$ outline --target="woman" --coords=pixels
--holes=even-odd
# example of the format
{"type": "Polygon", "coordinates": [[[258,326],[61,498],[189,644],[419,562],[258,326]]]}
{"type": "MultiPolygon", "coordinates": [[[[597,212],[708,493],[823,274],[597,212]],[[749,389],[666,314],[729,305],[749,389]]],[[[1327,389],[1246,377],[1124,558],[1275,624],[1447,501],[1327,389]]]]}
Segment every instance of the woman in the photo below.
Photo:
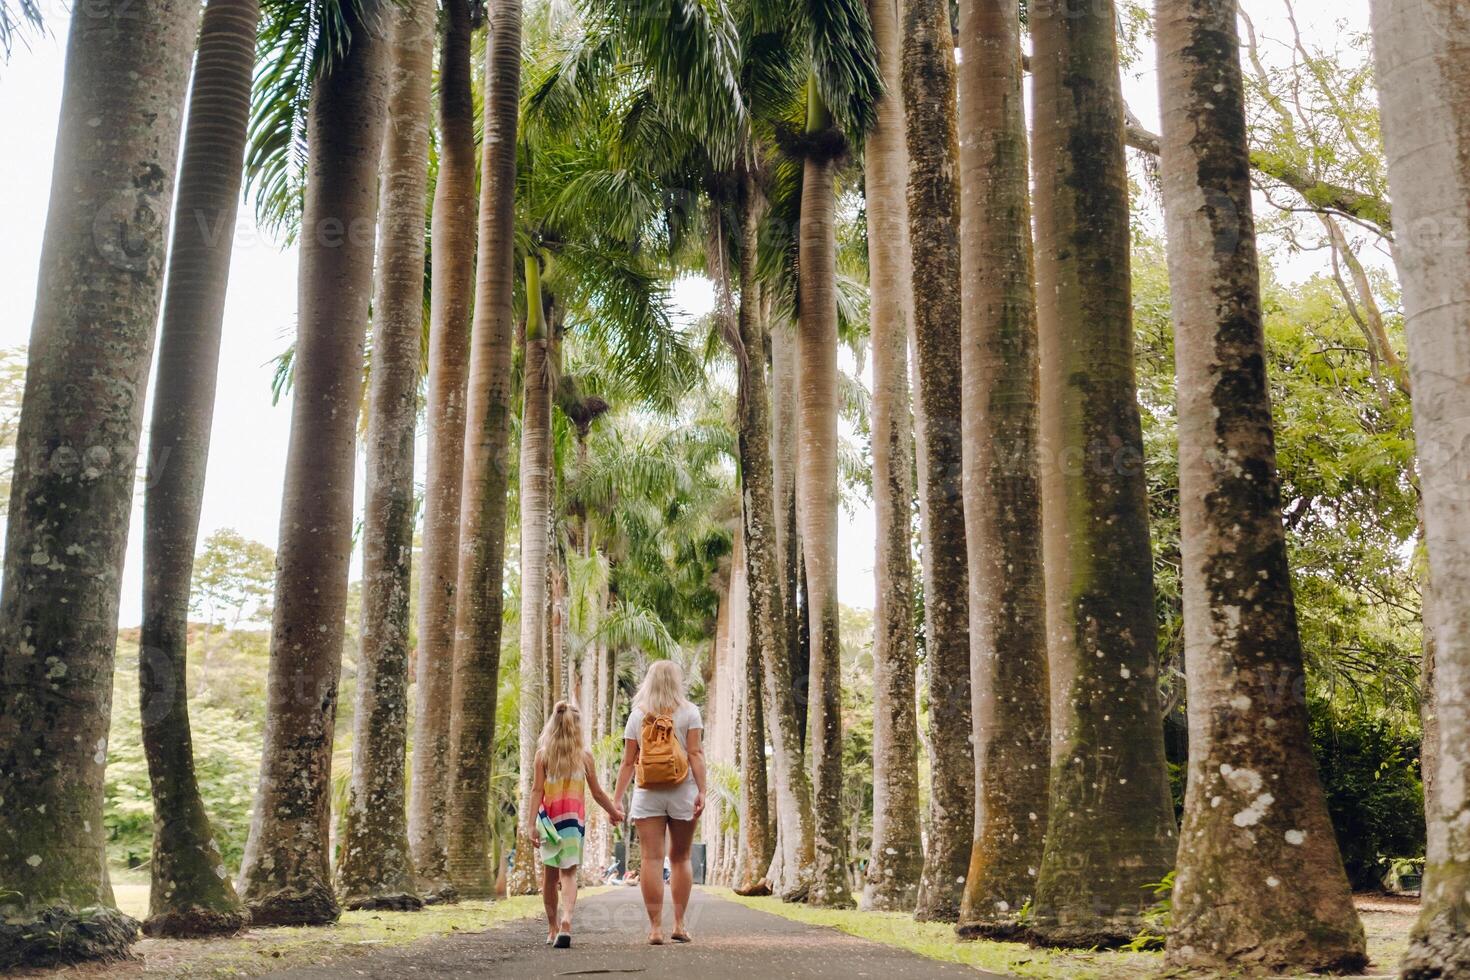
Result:
{"type": "Polygon", "coordinates": [[[625,730],[625,755],[617,779],[614,799],[621,800],[634,775],[639,758],[639,740],[645,718],[666,716],[673,719],[675,737],[688,758],[688,773],[682,782],[669,788],[635,788],[629,815],[636,826],[641,848],[641,870],[639,881],[650,925],[649,945],[663,945],[662,920],[664,885],[662,873],[665,857],[669,859],[674,909],[672,940],[681,944],[692,941],[684,921],[693,884],[691,850],[696,823],[705,806],[706,772],[702,744],[702,721],[698,708],[686,699],[683,672],[676,662],[664,660],[652,664],[636,696],[625,730]]]}

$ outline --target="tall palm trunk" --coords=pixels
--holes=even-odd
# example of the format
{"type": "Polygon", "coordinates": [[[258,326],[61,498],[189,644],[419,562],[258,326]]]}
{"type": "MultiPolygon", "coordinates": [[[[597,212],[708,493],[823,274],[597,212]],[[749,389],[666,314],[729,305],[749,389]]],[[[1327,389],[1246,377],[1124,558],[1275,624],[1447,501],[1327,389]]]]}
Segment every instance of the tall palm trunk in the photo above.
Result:
{"type": "Polygon", "coordinates": [[[335,921],[340,911],[330,882],[329,843],[332,747],[352,541],[356,421],[359,414],[364,332],[372,286],[374,242],[378,203],[377,182],[384,128],[388,47],[379,22],[387,8],[371,2],[360,8],[346,8],[353,43],[338,63],[313,85],[308,133],[308,175],[301,236],[298,334],[291,430],[283,496],[262,767],[240,876],[246,904],[256,924],[317,924],[335,921]]]}
{"type": "Polygon", "coordinates": [[[492,8],[487,66],[476,292],[467,395],[450,737],[451,792],[446,860],[451,882],[464,897],[485,898],[494,895],[497,869],[492,865],[488,817],[499,673],[511,410],[511,370],[513,335],[515,150],[520,88],[522,3],[518,0],[503,0],[492,8]]]}
{"type": "Polygon", "coordinates": [[[450,792],[450,712],[453,689],[454,632],[464,454],[466,398],[476,230],[474,112],[471,88],[471,14],[468,0],[447,0],[441,17],[438,166],[431,225],[433,239],[427,413],[427,471],[425,489],[411,790],[408,831],[411,859],[427,902],[452,901],[457,894],[447,872],[447,838],[450,792]]]}
{"type": "Polygon", "coordinates": [[[913,314],[906,192],[907,162],[904,109],[900,89],[900,50],[897,3],[892,0],[874,0],[869,5],[874,40],[888,93],[877,105],[877,123],[866,139],[865,158],[871,301],[873,483],[876,527],[874,644],[873,817],[872,846],[861,902],[865,909],[910,912],[915,906],[924,857],[920,831],[915,686],[916,666],[913,621],[912,522],[912,445],[907,356],[908,318],[913,314]]]}
{"type": "Polygon", "coordinates": [[[1144,887],[1163,878],[1173,864],[1175,830],[1163,755],[1149,531],[1133,359],[1128,193],[1113,6],[1091,3],[1085,9],[1047,5],[1031,9],[1036,116],[1034,147],[1037,198],[1038,314],[1041,385],[1042,476],[1051,700],[1052,766],[1047,834],[1035,909],[1035,936],[1046,943],[1090,946],[1126,942],[1137,932],[1151,897],[1144,887]]]}
{"type": "Polygon", "coordinates": [[[976,778],[976,823],[960,923],[961,935],[1003,935],[1018,931],[1020,910],[1033,900],[1045,831],[1048,761],[1048,702],[1037,403],[1039,385],[1029,190],[1018,9],[1009,0],[977,0],[963,7],[960,38],[967,56],[959,70],[961,116],[962,252],[963,425],[976,778]]]}
{"type": "Polygon", "coordinates": [[[1470,163],[1470,20],[1463,4],[1448,0],[1374,0],[1372,10],[1383,125],[1396,228],[1412,230],[1398,239],[1431,583],[1434,601],[1425,607],[1435,642],[1434,688],[1439,734],[1430,823],[1423,906],[1403,966],[1405,978],[1461,976],[1470,969],[1470,791],[1463,774],[1470,765],[1470,561],[1470,495],[1466,495],[1466,447],[1470,442],[1470,403],[1465,382],[1470,376],[1470,347],[1465,340],[1470,317],[1470,163]]]}
{"type": "Polygon", "coordinates": [[[408,910],[422,908],[409,855],[405,801],[410,576],[414,530],[414,458],[422,332],[430,86],[434,36],[433,0],[413,0],[393,8],[391,57],[379,203],[381,252],[373,306],[374,331],[367,447],[361,646],[355,701],[352,772],[342,826],[338,884],[345,908],[408,910]]]}
{"type": "Polygon", "coordinates": [[[245,922],[232,882],[217,872],[223,863],[196,781],[188,707],[186,672],[189,598],[213,415],[224,306],[240,188],[259,15],[258,0],[210,0],[203,17],[190,98],[171,247],[149,437],[151,467],[145,493],[143,617],[139,659],[143,741],[148,760],[155,819],[149,913],[143,929],[151,935],[182,936],[237,932],[245,922]]]}
{"type": "Polygon", "coordinates": [[[1183,598],[1189,697],[1189,780],[1174,894],[1167,962],[1180,968],[1216,971],[1356,972],[1366,964],[1365,944],[1312,756],[1304,689],[1305,679],[1285,542],[1265,356],[1244,99],[1234,1],[1202,6],[1160,3],[1157,14],[1163,118],[1161,163],[1177,361],[1183,598]],[[1287,888],[1273,873],[1288,865],[1300,870],[1287,888]]]}
{"type": "MultiPolygon", "coordinates": [[[[779,403],[780,393],[770,391],[761,358],[765,347],[765,318],[757,316],[741,319],[739,452],[747,577],[749,644],[760,665],[760,691],[763,718],[772,753],[772,771],[777,823],[771,867],[767,875],[772,891],[788,901],[801,901],[807,896],[814,862],[811,783],[803,755],[798,708],[799,692],[794,685],[784,603],[792,600],[781,586],[781,564],[778,553],[779,516],[775,508],[777,496],[773,475],[773,457],[777,451],[771,426],[772,403],[779,403]],[[748,339],[742,334],[747,328],[753,333],[748,339]]],[[[749,199],[758,192],[750,183],[744,191],[749,199]]]]}
{"type": "MultiPolygon", "coordinates": [[[[815,154],[804,161],[799,237],[798,413],[797,421],[800,461],[797,476],[797,508],[802,542],[810,624],[810,684],[808,718],[814,787],[813,836],[815,862],[808,902],[819,906],[842,907],[852,904],[846,873],[844,817],[842,803],[841,653],[839,643],[837,581],[837,413],[837,340],[834,160],[815,154]]],[[[834,132],[813,80],[808,87],[808,134],[814,136],[834,132]]]]}
{"type": "Polygon", "coordinates": [[[149,0],[103,2],[72,17],[50,201],[43,245],[7,525],[0,624],[0,789],[5,815],[0,854],[0,970],[67,959],[121,956],[135,937],[138,923],[116,911],[106,869],[102,803],[118,607],[146,385],[160,295],[183,102],[197,23],[194,8],[149,0]]]}
{"type": "MultiPolygon", "coordinates": [[[[737,606],[735,615],[744,615],[744,625],[732,623],[731,634],[742,633],[746,642],[734,652],[743,691],[738,724],[742,791],[739,846],[734,888],[743,895],[770,894],[767,876],[772,854],[767,817],[769,806],[765,756],[766,726],[760,690],[765,659],[785,656],[779,584],[774,573],[775,533],[769,481],[760,493],[762,510],[758,515],[746,514],[755,496],[747,491],[742,502],[742,531],[736,560],[745,563],[740,573],[732,573],[744,588],[743,610],[737,606]],[[758,558],[748,542],[758,534],[758,558]]],[[[749,454],[761,453],[769,463],[769,397],[765,387],[766,333],[761,311],[757,248],[763,201],[753,177],[747,174],[743,182],[740,263],[739,337],[740,385],[739,399],[741,458],[746,458],[747,433],[754,435],[749,454]]],[[[758,478],[770,481],[769,467],[758,478]]]]}
{"type": "Polygon", "coordinates": [[[925,509],[924,586],[932,757],[931,826],[916,915],[922,920],[957,920],[974,827],[975,780],[972,727],[966,538],[962,477],[962,439],[952,413],[961,400],[958,167],[954,49],[947,0],[910,0],[904,4],[902,70],[910,167],[908,184],[919,405],[917,424],[923,431],[925,509]]]}
{"type": "MultiPolygon", "coordinates": [[[[551,509],[551,366],[548,355],[549,338],[541,288],[539,259],[534,253],[525,260],[527,311],[524,350],[524,401],[521,430],[520,476],[521,570],[520,702],[518,808],[529,804],[537,740],[545,717],[548,655],[548,568],[551,509]]],[[[518,810],[517,831],[519,838],[516,861],[510,880],[510,894],[531,894],[537,891],[536,841],[520,832],[526,821],[518,810]]]]}
{"type": "MultiPolygon", "coordinates": [[[[780,322],[767,328],[771,352],[770,391],[770,454],[772,461],[773,495],[777,572],[781,590],[785,651],[796,699],[796,734],[799,744],[804,745],[806,725],[806,707],[809,685],[806,649],[801,640],[803,616],[799,605],[800,551],[796,515],[796,338],[793,324],[780,322]]],[[[769,317],[763,313],[763,323],[770,324],[769,317]]]]}

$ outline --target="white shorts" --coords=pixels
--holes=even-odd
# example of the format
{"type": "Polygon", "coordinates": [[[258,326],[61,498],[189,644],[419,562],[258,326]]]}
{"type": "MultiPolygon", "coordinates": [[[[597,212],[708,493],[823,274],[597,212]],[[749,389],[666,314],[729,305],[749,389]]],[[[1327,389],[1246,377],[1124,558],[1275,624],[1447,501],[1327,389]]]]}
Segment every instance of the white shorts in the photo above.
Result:
{"type": "Polygon", "coordinates": [[[629,817],[633,820],[656,817],[666,817],[673,820],[690,821],[694,820],[694,808],[698,793],[697,783],[691,773],[682,784],[669,788],[648,789],[635,787],[629,817]]]}

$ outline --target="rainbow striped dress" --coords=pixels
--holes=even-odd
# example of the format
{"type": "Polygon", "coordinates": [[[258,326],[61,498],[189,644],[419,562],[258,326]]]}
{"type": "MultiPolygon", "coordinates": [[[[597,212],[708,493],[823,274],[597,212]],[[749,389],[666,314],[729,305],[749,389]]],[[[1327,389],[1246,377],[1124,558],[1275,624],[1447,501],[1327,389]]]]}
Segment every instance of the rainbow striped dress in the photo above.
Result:
{"type": "Polygon", "coordinates": [[[586,784],[584,775],[580,773],[573,777],[555,780],[547,778],[541,810],[537,818],[543,829],[541,841],[541,860],[545,866],[565,869],[578,867],[581,863],[586,814],[585,796],[586,784]],[[548,832],[553,827],[557,837],[554,841],[548,832]]]}

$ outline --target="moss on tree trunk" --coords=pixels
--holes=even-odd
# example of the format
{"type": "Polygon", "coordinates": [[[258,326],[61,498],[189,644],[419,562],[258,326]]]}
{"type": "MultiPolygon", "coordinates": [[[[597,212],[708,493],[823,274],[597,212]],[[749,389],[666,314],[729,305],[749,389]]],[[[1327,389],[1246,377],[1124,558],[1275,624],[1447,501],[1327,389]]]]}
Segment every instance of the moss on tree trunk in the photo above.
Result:
{"type": "Polygon", "coordinates": [[[433,903],[458,898],[446,865],[451,783],[450,750],[454,644],[464,460],[467,378],[470,354],[470,321],[473,302],[476,223],[474,109],[471,87],[471,14],[468,0],[446,0],[441,17],[438,166],[431,222],[432,252],[427,418],[427,452],[415,683],[413,751],[408,822],[410,856],[426,901],[433,903]]]}
{"type": "Polygon", "coordinates": [[[973,55],[960,66],[962,219],[963,426],[977,797],[975,831],[959,928],[962,935],[1006,936],[1019,931],[1021,910],[1033,902],[1042,855],[1048,794],[1049,718],[1041,531],[1037,332],[1019,20],[1015,3],[1004,0],[974,0],[961,13],[961,45],[973,55]]]}
{"type": "Polygon", "coordinates": [[[138,923],[116,911],[106,872],[103,791],[119,597],[146,387],[158,310],[183,104],[197,22],[195,8],[147,0],[125,4],[104,1],[71,20],[63,97],[9,504],[0,610],[0,941],[0,968],[125,955],[138,923]]]}
{"type": "Polygon", "coordinates": [[[1156,629],[1141,433],[1133,360],[1128,193],[1113,7],[1090,3],[1085,9],[1056,5],[1032,8],[1035,127],[1034,131],[1044,532],[1051,701],[1052,764],[1048,826],[1035,907],[1033,938],[1054,945],[1113,945],[1132,939],[1152,898],[1145,886],[1161,880],[1172,866],[1176,835],[1168,791],[1157,679],[1156,629]]]}
{"type": "Polygon", "coordinates": [[[502,634],[503,586],[510,442],[514,279],[514,218],[515,152],[520,88],[522,3],[508,0],[493,7],[486,72],[485,129],[482,152],[477,281],[467,394],[450,740],[451,788],[447,861],[450,880],[463,897],[493,897],[498,873],[491,859],[488,814],[502,634]]]}
{"type": "Polygon", "coordinates": [[[320,924],[335,921],[340,913],[328,869],[332,750],[353,530],[353,489],[364,338],[372,288],[380,154],[384,129],[388,46],[380,21],[387,8],[372,2],[347,14],[351,48],[313,87],[308,128],[308,174],[300,245],[299,316],[291,433],[284,484],[262,767],[240,876],[245,904],[256,924],[320,924]]]}
{"type": "Polygon", "coordinates": [[[946,0],[912,0],[903,7],[902,79],[909,157],[908,203],[913,275],[913,322],[917,370],[917,418],[922,478],[923,561],[927,675],[929,683],[931,766],[931,825],[916,914],[922,920],[954,921],[958,918],[974,828],[975,782],[972,725],[966,535],[962,480],[962,438],[954,414],[961,401],[959,186],[954,47],[946,0]]]}
{"type": "Polygon", "coordinates": [[[255,0],[211,0],[201,23],[176,206],[180,219],[173,229],[150,431],[150,472],[145,491],[143,617],[139,658],[142,729],[155,816],[149,914],[143,930],[150,935],[183,936],[236,933],[245,923],[242,906],[226,871],[196,781],[188,710],[187,643],[190,590],[212,423],[224,306],[241,180],[259,8],[255,0]]]}

